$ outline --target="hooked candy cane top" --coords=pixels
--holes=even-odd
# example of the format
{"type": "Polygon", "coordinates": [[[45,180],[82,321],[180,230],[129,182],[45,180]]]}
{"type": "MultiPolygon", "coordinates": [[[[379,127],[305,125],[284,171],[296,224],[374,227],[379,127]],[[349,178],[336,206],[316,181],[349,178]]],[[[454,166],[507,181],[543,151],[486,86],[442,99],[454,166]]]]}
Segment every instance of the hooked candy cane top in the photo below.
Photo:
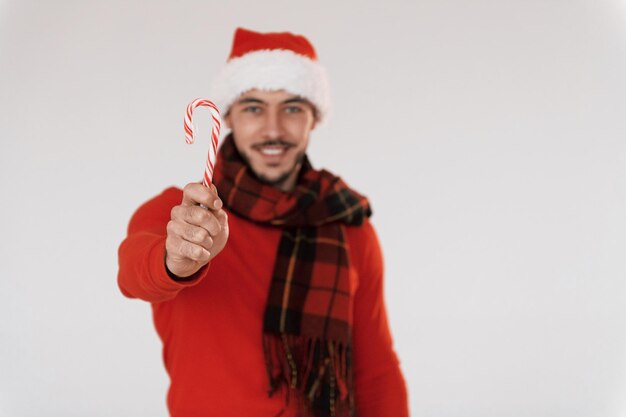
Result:
{"type": "Polygon", "coordinates": [[[203,179],[203,184],[207,187],[211,184],[214,170],[214,166],[216,159],[221,126],[221,119],[219,111],[215,104],[209,100],[205,99],[197,98],[188,105],[185,113],[184,126],[186,141],[189,144],[194,143],[195,137],[195,128],[192,122],[192,117],[194,109],[201,106],[208,107],[211,113],[212,121],[211,147],[210,147],[205,168],[203,179]]]}

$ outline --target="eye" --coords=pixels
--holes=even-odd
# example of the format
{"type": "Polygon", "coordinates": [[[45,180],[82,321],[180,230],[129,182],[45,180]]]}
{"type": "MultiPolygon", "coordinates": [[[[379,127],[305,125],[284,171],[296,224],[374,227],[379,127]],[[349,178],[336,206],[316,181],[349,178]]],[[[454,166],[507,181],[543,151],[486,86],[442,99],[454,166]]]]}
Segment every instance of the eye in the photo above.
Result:
{"type": "Polygon", "coordinates": [[[261,111],[261,107],[252,105],[253,106],[246,106],[243,110],[244,112],[253,113],[260,113],[261,111]]]}
{"type": "Polygon", "coordinates": [[[285,108],[285,111],[288,113],[298,113],[302,112],[302,108],[298,106],[289,106],[285,108]]]}

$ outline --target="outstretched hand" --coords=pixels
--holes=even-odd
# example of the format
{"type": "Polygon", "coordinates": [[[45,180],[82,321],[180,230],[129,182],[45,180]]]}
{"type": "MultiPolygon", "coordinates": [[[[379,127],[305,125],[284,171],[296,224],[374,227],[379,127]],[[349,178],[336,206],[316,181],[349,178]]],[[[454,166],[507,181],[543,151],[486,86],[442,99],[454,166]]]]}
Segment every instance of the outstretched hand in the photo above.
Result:
{"type": "Polygon", "coordinates": [[[223,204],[214,185],[208,188],[198,183],[191,183],[184,186],[182,203],[174,207],[171,212],[171,219],[167,225],[166,254],[165,264],[171,273],[181,278],[191,276],[212,259],[225,247],[229,234],[227,213],[222,208],[223,204]]]}

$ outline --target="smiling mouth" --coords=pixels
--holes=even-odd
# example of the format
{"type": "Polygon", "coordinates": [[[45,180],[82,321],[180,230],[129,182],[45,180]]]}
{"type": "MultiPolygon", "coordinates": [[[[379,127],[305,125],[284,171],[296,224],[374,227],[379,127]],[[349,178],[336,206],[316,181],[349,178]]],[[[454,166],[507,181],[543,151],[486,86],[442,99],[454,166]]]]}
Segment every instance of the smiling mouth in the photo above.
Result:
{"type": "Polygon", "coordinates": [[[267,142],[267,143],[256,145],[253,148],[261,153],[262,155],[271,157],[280,156],[284,154],[287,150],[294,146],[284,142],[267,142]]]}

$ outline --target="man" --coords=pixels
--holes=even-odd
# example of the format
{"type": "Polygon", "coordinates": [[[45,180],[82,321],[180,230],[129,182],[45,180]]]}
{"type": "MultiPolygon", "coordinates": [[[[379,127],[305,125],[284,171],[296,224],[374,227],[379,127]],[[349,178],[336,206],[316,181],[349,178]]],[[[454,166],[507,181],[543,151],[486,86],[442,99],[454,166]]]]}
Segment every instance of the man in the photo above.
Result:
{"type": "Polygon", "coordinates": [[[229,60],[215,83],[213,99],[218,103],[230,132],[220,149],[211,189],[193,182],[182,189],[170,188],[138,209],[130,221],[128,235],[119,248],[119,285],[124,295],[145,300],[152,303],[155,326],[164,344],[164,362],[171,379],[167,405],[172,416],[324,416],[408,416],[406,388],[392,344],[384,307],[382,258],[376,235],[368,218],[371,213],[367,200],[330,172],[314,170],[305,155],[311,131],[328,115],[329,101],[326,76],[308,39],[288,33],[258,33],[238,28],[229,60]]]}

